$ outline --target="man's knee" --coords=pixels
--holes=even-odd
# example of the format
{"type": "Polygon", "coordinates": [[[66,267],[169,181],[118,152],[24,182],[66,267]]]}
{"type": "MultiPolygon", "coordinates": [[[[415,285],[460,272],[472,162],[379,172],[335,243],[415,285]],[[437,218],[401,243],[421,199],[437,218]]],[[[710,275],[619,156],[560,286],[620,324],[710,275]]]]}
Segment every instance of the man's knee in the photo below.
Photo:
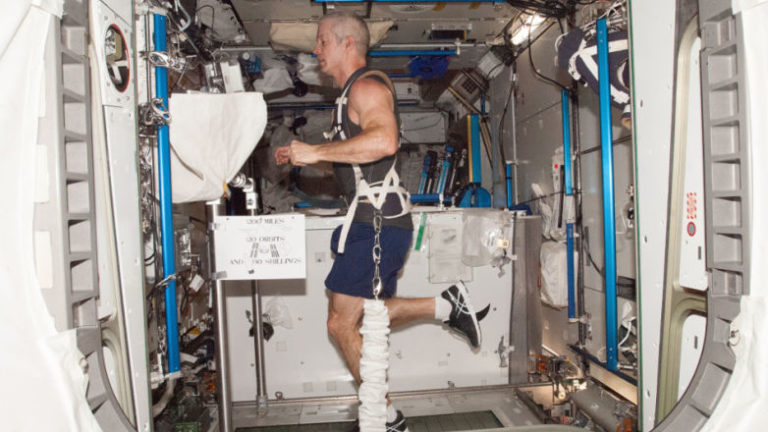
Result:
{"type": "Polygon", "coordinates": [[[359,326],[362,315],[362,299],[354,297],[338,294],[332,294],[331,299],[327,323],[328,334],[336,341],[342,343],[349,337],[349,335],[358,331],[359,326]]]}
{"type": "Polygon", "coordinates": [[[327,330],[332,339],[337,340],[340,334],[340,328],[341,326],[338,318],[334,314],[329,314],[327,322],[327,330]]]}
{"type": "Polygon", "coordinates": [[[354,325],[348,318],[336,313],[330,313],[327,322],[327,329],[330,336],[337,342],[341,340],[350,332],[356,330],[354,325]]]}

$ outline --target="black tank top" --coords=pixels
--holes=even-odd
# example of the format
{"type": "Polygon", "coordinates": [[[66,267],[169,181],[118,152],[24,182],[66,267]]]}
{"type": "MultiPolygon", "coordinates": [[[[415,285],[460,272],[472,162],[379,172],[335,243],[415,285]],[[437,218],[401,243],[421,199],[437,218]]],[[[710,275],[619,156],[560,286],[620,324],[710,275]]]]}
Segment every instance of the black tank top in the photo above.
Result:
{"type": "MultiPolygon", "coordinates": [[[[400,165],[396,154],[375,161],[359,165],[365,180],[369,183],[374,183],[383,180],[395,160],[395,168],[400,174],[400,165]]],[[[352,201],[356,193],[355,175],[351,164],[334,162],[333,167],[336,179],[348,203],[352,201]]],[[[357,136],[362,132],[362,128],[350,120],[348,113],[348,106],[346,102],[342,106],[342,122],[340,126],[347,138],[357,136]]],[[[374,209],[371,204],[359,201],[353,222],[361,222],[372,223],[374,209]]],[[[407,229],[414,229],[410,213],[399,217],[383,219],[383,226],[395,226],[407,229]]],[[[385,202],[383,210],[384,215],[399,213],[399,209],[388,211],[390,206],[400,207],[396,194],[391,193],[385,202]]],[[[354,72],[347,81],[344,88],[348,88],[369,68],[363,67],[354,72]]],[[[394,111],[399,130],[400,120],[396,95],[393,93],[394,111]]],[[[333,120],[334,129],[338,126],[336,113],[334,109],[333,120]]],[[[338,132],[334,137],[334,140],[342,140],[338,132]]],[[[383,81],[380,77],[371,76],[379,81],[383,81]]]]}

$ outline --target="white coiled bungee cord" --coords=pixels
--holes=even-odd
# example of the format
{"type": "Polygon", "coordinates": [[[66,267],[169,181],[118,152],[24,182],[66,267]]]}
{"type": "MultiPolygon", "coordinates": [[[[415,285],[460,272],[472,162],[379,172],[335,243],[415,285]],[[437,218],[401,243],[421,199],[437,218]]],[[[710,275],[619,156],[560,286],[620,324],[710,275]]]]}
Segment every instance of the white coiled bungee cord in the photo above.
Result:
{"type": "Polygon", "coordinates": [[[373,224],[375,233],[374,244],[372,254],[375,267],[372,281],[374,298],[364,300],[364,310],[362,324],[360,331],[363,338],[360,365],[360,375],[362,382],[359,389],[359,396],[360,406],[358,412],[360,432],[386,432],[388,380],[387,374],[389,363],[389,317],[386,305],[379,297],[382,287],[379,269],[381,258],[381,249],[380,238],[382,218],[381,211],[375,210],[373,224]]]}

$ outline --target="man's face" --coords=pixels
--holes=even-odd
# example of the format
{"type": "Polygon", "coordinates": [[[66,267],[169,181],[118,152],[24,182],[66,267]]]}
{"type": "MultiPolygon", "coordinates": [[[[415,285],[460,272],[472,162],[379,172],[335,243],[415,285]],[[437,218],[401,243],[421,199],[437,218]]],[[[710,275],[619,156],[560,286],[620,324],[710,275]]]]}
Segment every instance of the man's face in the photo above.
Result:
{"type": "Polygon", "coordinates": [[[317,58],[321,71],[327,74],[331,74],[343,61],[344,56],[343,45],[343,41],[339,42],[332,30],[333,21],[325,21],[320,24],[317,31],[316,45],[313,51],[317,58]]]}

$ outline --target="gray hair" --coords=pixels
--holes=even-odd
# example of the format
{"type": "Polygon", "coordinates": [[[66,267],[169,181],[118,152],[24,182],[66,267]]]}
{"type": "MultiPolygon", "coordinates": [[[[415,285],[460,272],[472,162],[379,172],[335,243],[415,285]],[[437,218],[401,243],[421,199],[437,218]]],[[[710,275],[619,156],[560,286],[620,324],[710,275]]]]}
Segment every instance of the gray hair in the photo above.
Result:
{"type": "Polygon", "coordinates": [[[335,24],[332,31],[336,37],[338,43],[348,37],[352,37],[355,43],[356,49],[361,56],[365,57],[368,50],[370,40],[370,36],[368,28],[365,22],[359,17],[353,14],[346,12],[332,12],[322,17],[318,25],[323,22],[327,21],[331,21],[335,24]]]}

